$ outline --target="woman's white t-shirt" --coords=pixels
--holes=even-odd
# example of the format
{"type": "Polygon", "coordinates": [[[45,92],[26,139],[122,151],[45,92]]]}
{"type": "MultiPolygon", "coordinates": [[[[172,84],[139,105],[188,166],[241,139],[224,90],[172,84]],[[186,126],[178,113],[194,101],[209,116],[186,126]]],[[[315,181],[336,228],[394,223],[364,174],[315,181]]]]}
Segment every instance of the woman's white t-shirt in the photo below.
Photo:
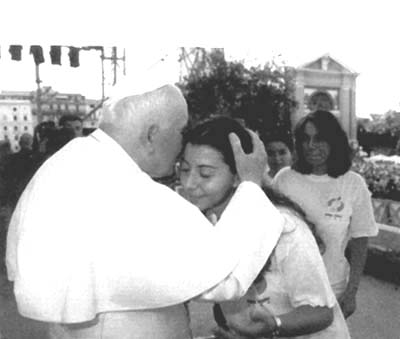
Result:
{"type": "Polygon", "coordinates": [[[273,181],[273,186],[286,195],[302,207],[306,214],[308,219],[316,225],[317,232],[324,242],[326,247],[323,258],[331,285],[336,295],[340,296],[346,287],[350,269],[349,264],[345,256],[345,250],[349,240],[353,238],[375,236],[378,232],[377,226],[375,222],[371,200],[371,195],[363,178],[358,174],[352,171],[348,171],[344,175],[334,178],[327,175],[305,175],[297,172],[288,167],[278,172],[273,181]]]}
{"type": "Polygon", "coordinates": [[[292,213],[282,210],[288,222],[296,224],[293,231],[282,235],[271,258],[271,267],[264,273],[262,282],[253,285],[244,297],[237,301],[221,303],[221,307],[228,322],[241,326],[246,326],[252,308],[263,307],[275,315],[285,314],[300,306],[309,305],[314,307],[321,306],[326,306],[334,309],[334,321],[328,328],[310,335],[300,336],[295,338],[344,339],[350,338],[347,326],[330,285],[328,277],[316,242],[307,225],[292,213]]]}

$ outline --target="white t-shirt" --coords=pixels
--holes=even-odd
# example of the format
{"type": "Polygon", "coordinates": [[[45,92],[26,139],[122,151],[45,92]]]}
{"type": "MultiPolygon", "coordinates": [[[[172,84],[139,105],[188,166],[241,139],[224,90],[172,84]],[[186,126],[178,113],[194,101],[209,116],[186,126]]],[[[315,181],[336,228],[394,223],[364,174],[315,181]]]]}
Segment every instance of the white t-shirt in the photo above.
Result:
{"type": "Polygon", "coordinates": [[[226,302],[220,304],[228,322],[243,326],[248,320],[250,309],[260,307],[265,308],[275,315],[285,314],[300,306],[309,305],[314,307],[321,306],[334,307],[334,319],[332,324],[325,329],[316,333],[295,338],[344,339],[350,338],[347,326],[332,290],[329,281],[318,247],[307,225],[291,213],[284,212],[287,220],[297,224],[293,232],[282,235],[275,249],[269,270],[263,276],[263,281],[253,285],[245,296],[238,301],[226,302]]]}
{"type": "Polygon", "coordinates": [[[352,238],[376,236],[378,232],[374,217],[371,201],[371,195],[363,178],[352,170],[337,178],[333,178],[327,175],[304,175],[289,168],[283,168],[274,178],[272,185],[301,206],[307,215],[308,219],[316,225],[317,232],[325,243],[326,249],[323,258],[332,287],[337,297],[343,292],[347,284],[350,268],[344,254],[348,241],[352,238]]]}

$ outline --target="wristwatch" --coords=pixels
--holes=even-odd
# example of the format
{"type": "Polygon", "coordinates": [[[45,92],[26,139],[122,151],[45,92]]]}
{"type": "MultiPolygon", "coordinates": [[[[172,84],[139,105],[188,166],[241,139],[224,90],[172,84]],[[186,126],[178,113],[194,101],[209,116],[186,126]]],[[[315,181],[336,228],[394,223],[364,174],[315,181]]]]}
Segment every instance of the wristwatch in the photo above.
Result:
{"type": "Polygon", "coordinates": [[[272,333],[272,339],[277,338],[280,336],[281,326],[282,328],[282,323],[281,319],[277,316],[273,316],[275,323],[275,327],[272,333]]]}

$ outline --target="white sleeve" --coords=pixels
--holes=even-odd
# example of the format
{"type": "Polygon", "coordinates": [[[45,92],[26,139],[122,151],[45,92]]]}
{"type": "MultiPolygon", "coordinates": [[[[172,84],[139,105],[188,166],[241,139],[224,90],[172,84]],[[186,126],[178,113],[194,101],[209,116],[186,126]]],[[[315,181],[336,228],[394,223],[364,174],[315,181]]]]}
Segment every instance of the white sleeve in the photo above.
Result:
{"type": "Polygon", "coordinates": [[[350,225],[350,233],[352,238],[365,237],[376,236],[378,233],[378,228],[376,224],[373,209],[371,198],[371,194],[365,182],[361,177],[359,180],[355,181],[356,187],[356,191],[353,197],[353,205],[351,218],[350,225]]]}
{"type": "Polygon", "coordinates": [[[249,182],[245,182],[240,185],[231,201],[225,210],[219,221],[216,225],[217,230],[221,232],[229,232],[231,237],[233,232],[236,232],[240,245],[237,249],[240,253],[240,259],[238,264],[228,277],[212,288],[201,295],[198,299],[218,301],[229,300],[239,298],[245,294],[265,264],[272,252],[281,234],[282,230],[285,231],[285,219],[257,185],[249,182]]]}
{"type": "Polygon", "coordinates": [[[306,229],[307,225],[298,225],[294,234],[283,259],[281,254],[277,251],[277,256],[280,256],[279,260],[279,264],[290,300],[293,307],[298,307],[304,305],[333,307],[336,301],[335,297],[332,291],[322,258],[319,252],[318,247],[310,231],[306,229]]]}

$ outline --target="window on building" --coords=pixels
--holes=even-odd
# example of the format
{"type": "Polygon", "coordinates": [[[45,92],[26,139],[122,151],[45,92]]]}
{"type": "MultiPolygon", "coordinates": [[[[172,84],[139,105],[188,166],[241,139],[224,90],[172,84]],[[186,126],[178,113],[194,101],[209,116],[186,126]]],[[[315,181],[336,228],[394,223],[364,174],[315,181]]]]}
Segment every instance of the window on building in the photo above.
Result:
{"type": "Polygon", "coordinates": [[[24,130],[27,131],[28,129],[28,127],[26,126],[24,126],[24,130]]]}
{"type": "Polygon", "coordinates": [[[15,114],[13,118],[14,118],[14,121],[17,121],[17,116],[15,114]]]}
{"type": "Polygon", "coordinates": [[[14,140],[18,141],[19,140],[19,136],[17,135],[15,135],[14,138],[14,140]]]}
{"type": "Polygon", "coordinates": [[[13,111],[16,112],[17,110],[17,108],[15,107],[13,107],[13,111]]]}
{"type": "Polygon", "coordinates": [[[4,137],[6,139],[4,140],[9,140],[9,137],[6,133],[4,137]]]}
{"type": "Polygon", "coordinates": [[[17,131],[18,130],[18,126],[14,126],[14,131],[17,131]]]}
{"type": "Polygon", "coordinates": [[[23,118],[25,122],[26,120],[27,122],[27,116],[25,114],[23,118]]]}
{"type": "Polygon", "coordinates": [[[7,127],[7,126],[4,126],[3,128],[6,132],[8,128],[7,127]]]}

